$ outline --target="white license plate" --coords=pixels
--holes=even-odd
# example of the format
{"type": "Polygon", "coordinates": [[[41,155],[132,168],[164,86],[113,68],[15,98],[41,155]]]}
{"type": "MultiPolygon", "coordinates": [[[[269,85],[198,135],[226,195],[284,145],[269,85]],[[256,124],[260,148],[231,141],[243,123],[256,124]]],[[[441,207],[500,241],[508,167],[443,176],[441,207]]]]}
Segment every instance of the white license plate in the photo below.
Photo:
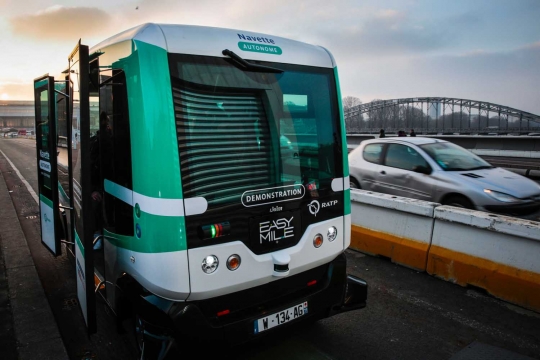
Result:
{"type": "Polygon", "coordinates": [[[283,324],[298,318],[308,313],[308,305],[307,301],[303,303],[289,308],[254,321],[254,333],[256,334],[261,332],[283,324]]]}

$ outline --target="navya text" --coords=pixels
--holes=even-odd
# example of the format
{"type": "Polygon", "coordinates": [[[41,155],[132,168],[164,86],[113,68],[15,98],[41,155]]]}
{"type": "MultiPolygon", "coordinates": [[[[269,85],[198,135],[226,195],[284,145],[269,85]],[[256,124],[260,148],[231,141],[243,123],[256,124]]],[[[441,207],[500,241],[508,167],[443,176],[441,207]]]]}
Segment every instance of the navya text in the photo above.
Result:
{"type": "Polygon", "coordinates": [[[242,34],[237,34],[240,39],[249,41],[258,42],[264,43],[275,44],[275,42],[273,39],[269,39],[267,38],[250,36],[242,34]]]}

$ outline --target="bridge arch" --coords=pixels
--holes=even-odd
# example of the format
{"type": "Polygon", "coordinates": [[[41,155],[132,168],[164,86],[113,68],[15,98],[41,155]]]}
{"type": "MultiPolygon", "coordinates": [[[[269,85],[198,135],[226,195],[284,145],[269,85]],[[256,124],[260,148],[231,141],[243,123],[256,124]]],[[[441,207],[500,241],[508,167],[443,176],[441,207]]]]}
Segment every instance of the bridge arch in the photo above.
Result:
{"type": "Polygon", "coordinates": [[[482,101],[465,99],[440,97],[416,97],[385,100],[377,100],[346,109],[344,113],[348,133],[365,132],[371,133],[377,132],[383,127],[388,133],[414,128],[417,133],[484,133],[503,134],[514,133],[519,134],[540,133],[540,116],[517,109],[502,105],[482,101]]]}

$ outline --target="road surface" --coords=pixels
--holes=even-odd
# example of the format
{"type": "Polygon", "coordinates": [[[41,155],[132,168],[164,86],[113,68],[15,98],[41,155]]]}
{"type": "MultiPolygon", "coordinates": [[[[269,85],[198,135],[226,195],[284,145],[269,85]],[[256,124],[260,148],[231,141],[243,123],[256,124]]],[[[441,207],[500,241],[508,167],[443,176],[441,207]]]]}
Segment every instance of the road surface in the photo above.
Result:
{"type": "MultiPolygon", "coordinates": [[[[348,249],[349,272],[366,280],[369,285],[368,305],[365,309],[340,315],[320,321],[306,328],[300,328],[227,352],[237,359],[438,359],[448,359],[468,345],[476,341],[501,348],[540,360],[540,315],[495,299],[475,288],[464,288],[394,264],[383,258],[367,256],[348,249]]],[[[86,335],[84,322],[76,300],[75,273],[73,262],[65,255],[55,259],[40,245],[38,208],[34,199],[9,163],[0,152],[0,168],[5,178],[46,294],[58,324],[68,353],[72,359],[125,359],[136,358],[129,334],[117,334],[113,315],[98,298],[98,333],[90,336],[86,335]]],[[[37,193],[35,150],[33,141],[22,139],[0,139],[0,149],[19,171],[37,193]]],[[[205,357],[209,351],[218,349],[202,349],[199,357],[205,357]]]]}

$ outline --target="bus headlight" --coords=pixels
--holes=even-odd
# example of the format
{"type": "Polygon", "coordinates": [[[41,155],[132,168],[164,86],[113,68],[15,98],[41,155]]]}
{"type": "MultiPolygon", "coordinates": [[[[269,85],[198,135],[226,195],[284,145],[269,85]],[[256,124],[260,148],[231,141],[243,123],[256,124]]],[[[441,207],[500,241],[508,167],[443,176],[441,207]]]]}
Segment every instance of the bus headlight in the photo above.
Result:
{"type": "Polygon", "coordinates": [[[328,229],[328,231],[327,236],[329,241],[331,242],[335,240],[337,236],[338,232],[336,228],[336,227],[333,226],[328,229]]]}
{"type": "Polygon", "coordinates": [[[218,267],[219,263],[219,262],[218,258],[214,255],[210,255],[206,257],[205,257],[203,261],[202,262],[202,269],[206,274],[210,274],[216,271],[218,267]]]}
{"type": "Polygon", "coordinates": [[[232,254],[228,259],[226,264],[228,269],[232,271],[238,269],[241,263],[241,259],[239,255],[235,254],[232,254]]]}
{"type": "Polygon", "coordinates": [[[314,247],[319,248],[323,243],[323,236],[321,234],[317,234],[313,239],[313,243],[314,247]]]}

